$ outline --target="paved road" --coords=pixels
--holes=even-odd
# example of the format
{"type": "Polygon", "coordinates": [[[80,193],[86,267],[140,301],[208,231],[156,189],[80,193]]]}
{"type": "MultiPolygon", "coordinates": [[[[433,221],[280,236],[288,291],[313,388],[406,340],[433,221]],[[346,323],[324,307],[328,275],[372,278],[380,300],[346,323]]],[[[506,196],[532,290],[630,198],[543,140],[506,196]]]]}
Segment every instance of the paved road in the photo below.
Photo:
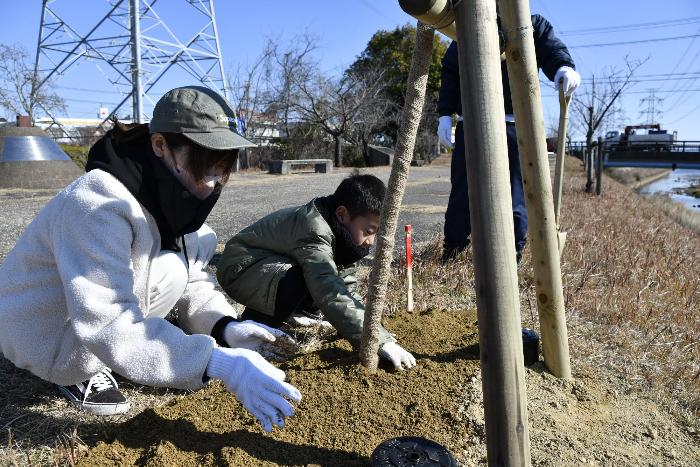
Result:
{"type": "MultiPolygon", "coordinates": [[[[218,233],[220,245],[240,230],[261,217],[280,208],[304,204],[314,197],[332,193],[343,178],[349,175],[351,169],[340,169],[328,174],[297,174],[281,176],[257,173],[233,175],[207,222],[218,233]]],[[[402,245],[403,225],[409,223],[413,225],[415,243],[421,243],[428,240],[441,231],[450,188],[449,177],[449,165],[433,165],[428,167],[412,168],[404,200],[397,235],[397,249],[402,245]]],[[[54,191],[0,190],[0,259],[4,258],[23,231],[37,213],[54,195],[54,191]]],[[[373,173],[387,182],[389,175],[389,168],[363,169],[363,173],[373,173]]]]}

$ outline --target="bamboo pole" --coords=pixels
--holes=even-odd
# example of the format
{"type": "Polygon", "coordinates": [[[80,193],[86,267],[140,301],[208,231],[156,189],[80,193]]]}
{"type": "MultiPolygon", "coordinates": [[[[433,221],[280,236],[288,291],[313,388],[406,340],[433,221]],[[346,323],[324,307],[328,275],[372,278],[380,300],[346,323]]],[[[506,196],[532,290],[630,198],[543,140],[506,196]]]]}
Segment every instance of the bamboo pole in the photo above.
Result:
{"type": "Polygon", "coordinates": [[[416,32],[416,38],[411,67],[408,78],[407,91],[396,148],[396,152],[393,162],[383,206],[377,237],[377,243],[374,262],[368,280],[368,290],[360,352],[361,363],[371,372],[376,371],[378,362],[379,328],[385,304],[387,287],[394,247],[399,210],[403,196],[414,149],[416,136],[422,113],[433,47],[434,29],[418,21],[416,32]]]}
{"type": "Polygon", "coordinates": [[[412,259],[412,228],[410,224],[406,224],[405,227],[405,249],[406,261],[407,283],[407,311],[410,312],[414,310],[413,291],[412,259]]]}
{"type": "Polygon", "coordinates": [[[552,189],[546,145],[541,97],[529,4],[527,0],[499,0],[501,19],[506,35],[506,58],[516,126],[528,217],[529,235],[531,245],[544,360],[547,367],[556,377],[571,380],[571,372],[560,263],[559,244],[555,222],[552,189]]]}
{"type": "Polygon", "coordinates": [[[514,244],[514,235],[505,126],[499,43],[497,29],[495,2],[491,0],[471,0],[459,2],[454,9],[458,42],[461,98],[463,112],[473,256],[476,284],[480,355],[486,427],[488,465],[530,465],[530,454],[518,288],[514,244]]]}

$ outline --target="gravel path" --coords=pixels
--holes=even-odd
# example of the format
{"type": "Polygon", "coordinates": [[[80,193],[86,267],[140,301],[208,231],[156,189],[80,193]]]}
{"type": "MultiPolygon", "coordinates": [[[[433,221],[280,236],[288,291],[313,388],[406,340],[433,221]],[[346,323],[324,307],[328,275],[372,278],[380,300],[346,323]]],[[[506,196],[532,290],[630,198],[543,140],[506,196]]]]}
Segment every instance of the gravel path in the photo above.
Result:
{"type": "MultiPolygon", "coordinates": [[[[219,237],[219,243],[223,244],[234,234],[263,216],[281,208],[304,204],[314,197],[331,194],[343,178],[350,174],[351,169],[338,169],[329,174],[297,174],[281,176],[258,173],[236,174],[229,183],[207,221],[219,237]]],[[[450,188],[449,177],[449,165],[435,165],[430,167],[412,168],[404,200],[404,206],[399,221],[399,227],[411,222],[413,228],[414,243],[425,242],[441,231],[450,188]]],[[[0,259],[4,259],[28,224],[55,193],[54,191],[0,190],[0,211],[2,215],[2,224],[0,228],[0,259]]],[[[363,173],[372,173],[387,182],[389,175],[389,167],[363,169],[363,173]]],[[[402,246],[403,228],[397,230],[397,248],[402,246]]]]}

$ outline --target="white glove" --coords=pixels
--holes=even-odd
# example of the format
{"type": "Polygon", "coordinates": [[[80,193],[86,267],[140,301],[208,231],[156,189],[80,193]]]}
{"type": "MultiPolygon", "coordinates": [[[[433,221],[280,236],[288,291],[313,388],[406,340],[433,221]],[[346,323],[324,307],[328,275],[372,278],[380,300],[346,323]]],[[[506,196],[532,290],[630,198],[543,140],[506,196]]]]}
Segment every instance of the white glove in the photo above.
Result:
{"type": "Polygon", "coordinates": [[[396,370],[400,370],[412,368],[416,365],[416,361],[413,355],[394,342],[388,342],[379,347],[378,355],[383,358],[388,359],[394,366],[396,370]]]}
{"type": "Polygon", "coordinates": [[[439,121],[437,133],[439,138],[440,143],[450,148],[454,147],[453,146],[452,137],[452,116],[439,116],[439,121]]]}
{"type": "Polygon", "coordinates": [[[295,313],[290,316],[290,322],[296,326],[303,327],[311,327],[318,326],[322,328],[330,329],[334,328],[330,322],[320,319],[313,318],[300,314],[295,313]]]}
{"type": "Polygon", "coordinates": [[[284,428],[284,417],[294,416],[294,409],[288,399],[299,403],[302,396],[296,388],[284,382],[285,376],[283,371],[275,367],[263,358],[259,353],[246,349],[233,349],[214,347],[205,373],[211,378],[222,380],[230,392],[234,394],[248,412],[258,419],[265,431],[271,432],[273,424],[284,428]]]}
{"type": "Polygon", "coordinates": [[[224,330],[223,337],[227,344],[232,348],[243,348],[258,351],[263,345],[275,342],[277,338],[292,338],[282,331],[251,320],[247,320],[241,322],[233,321],[227,324],[224,330]]]}
{"type": "Polygon", "coordinates": [[[557,71],[554,78],[554,82],[559,90],[559,84],[561,80],[565,96],[571,96],[580,84],[581,80],[580,74],[572,68],[568,66],[561,66],[557,71]]]}

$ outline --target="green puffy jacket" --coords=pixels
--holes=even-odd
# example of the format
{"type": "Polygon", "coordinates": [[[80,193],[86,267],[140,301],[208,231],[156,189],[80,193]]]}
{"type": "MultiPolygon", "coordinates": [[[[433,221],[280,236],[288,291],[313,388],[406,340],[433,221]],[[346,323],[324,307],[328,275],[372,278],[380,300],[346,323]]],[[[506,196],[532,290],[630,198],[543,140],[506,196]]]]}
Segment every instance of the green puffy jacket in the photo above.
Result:
{"type": "MultiPolygon", "coordinates": [[[[260,312],[273,315],[278,283],[288,269],[297,264],[301,266],[308,289],[315,304],[340,335],[349,340],[354,347],[360,347],[365,307],[356,291],[355,264],[340,269],[333,260],[336,240],[331,228],[313,201],[305,205],[280,210],[270,214],[244,229],[228,241],[217,267],[217,278],[223,289],[237,302],[260,312]]],[[[383,327],[380,331],[380,344],[394,340],[383,327]]]]}

